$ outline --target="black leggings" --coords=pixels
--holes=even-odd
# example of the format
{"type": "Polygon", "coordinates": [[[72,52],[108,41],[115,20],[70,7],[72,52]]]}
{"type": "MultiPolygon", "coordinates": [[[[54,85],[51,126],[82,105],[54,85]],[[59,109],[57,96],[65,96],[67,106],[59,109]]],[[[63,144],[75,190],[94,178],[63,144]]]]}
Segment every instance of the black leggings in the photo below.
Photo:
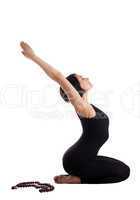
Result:
{"type": "Polygon", "coordinates": [[[101,147],[107,140],[109,136],[108,128],[109,126],[109,119],[107,115],[102,111],[98,108],[92,104],[91,104],[94,108],[96,111],[96,116],[92,118],[86,118],[81,116],[77,113],[81,122],[83,129],[83,131],[81,137],[70,147],[66,151],[63,156],[63,165],[64,169],[68,174],[78,176],[81,178],[81,183],[114,183],[122,181],[128,178],[130,174],[130,168],[124,163],[122,161],[104,156],[97,155],[99,150],[101,147]]]}
{"type": "Polygon", "coordinates": [[[92,184],[93,183],[99,184],[106,183],[113,183],[120,182],[128,178],[130,174],[130,168],[126,164],[119,160],[112,158],[104,156],[96,156],[91,163],[91,159],[87,164],[87,161],[85,165],[81,164],[78,168],[78,166],[73,167],[72,168],[73,164],[72,162],[68,162],[68,159],[65,159],[65,157],[63,157],[63,166],[65,170],[69,175],[78,176],[80,177],[82,185],[84,183],[92,184]]]}

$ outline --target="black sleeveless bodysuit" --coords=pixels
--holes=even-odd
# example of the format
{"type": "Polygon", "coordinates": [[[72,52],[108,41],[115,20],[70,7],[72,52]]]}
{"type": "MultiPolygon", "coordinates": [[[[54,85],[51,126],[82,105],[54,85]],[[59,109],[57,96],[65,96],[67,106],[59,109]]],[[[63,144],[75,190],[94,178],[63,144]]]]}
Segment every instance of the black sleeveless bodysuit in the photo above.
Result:
{"type": "Polygon", "coordinates": [[[62,161],[63,167],[66,172],[70,175],[72,175],[79,176],[81,180],[81,183],[113,183],[122,181],[128,178],[130,174],[130,170],[129,166],[122,162],[122,161],[112,158],[104,156],[100,156],[99,157],[98,152],[102,145],[106,142],[109,137],[109,130],[108,132],[109,124],[109,117],[101,110],[95,106],[96,105],[91,104],[95,110],[96,111],[96,115],[94,117],[90,118],[86,118],[81,116],[77,113],[81,123],[83,131],[80,138],[69,148],[66,151],[63,156],[62,161]]]}

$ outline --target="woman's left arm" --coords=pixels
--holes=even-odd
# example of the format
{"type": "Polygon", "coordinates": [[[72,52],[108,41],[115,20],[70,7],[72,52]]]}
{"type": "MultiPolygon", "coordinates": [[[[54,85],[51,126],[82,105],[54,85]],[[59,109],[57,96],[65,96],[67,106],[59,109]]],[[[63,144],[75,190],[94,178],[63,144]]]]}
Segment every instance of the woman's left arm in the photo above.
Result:
{"type": "Polygon", "coordinates": [[[23,55],[31,60],[37,64],[46,72],[49,77],[55,81],[57,80],[60,73],[60,71],[59,71],[55,68],[46,62],[36,55],[32,48],[26,43],[22,41],[21,43],[20,41],[20,45],[22,49],[22,53],[23,55]]]}

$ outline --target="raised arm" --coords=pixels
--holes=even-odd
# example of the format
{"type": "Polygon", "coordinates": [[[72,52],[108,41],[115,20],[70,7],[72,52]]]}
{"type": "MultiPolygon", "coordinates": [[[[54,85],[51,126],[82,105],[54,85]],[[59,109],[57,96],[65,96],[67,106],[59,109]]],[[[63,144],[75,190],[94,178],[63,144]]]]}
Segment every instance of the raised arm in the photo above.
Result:
{"type": "Polygon", "coordinates": [[[36,55],[33,50],[27,43],[23,42],[21,42],[20,45],[22,48],[23,49],[22,54],[28,58],[30,59],[41,67],[46,73],[49,77],[58,83],[67,95],[70,101],[74,107],[76,111],[77,112],[83,116],[86,117],[92,117],[96,115],[95,111],[91,105],[81,97],[77,91],[72,85],[65,77],[62,73],[46,62],[36,55]]]}

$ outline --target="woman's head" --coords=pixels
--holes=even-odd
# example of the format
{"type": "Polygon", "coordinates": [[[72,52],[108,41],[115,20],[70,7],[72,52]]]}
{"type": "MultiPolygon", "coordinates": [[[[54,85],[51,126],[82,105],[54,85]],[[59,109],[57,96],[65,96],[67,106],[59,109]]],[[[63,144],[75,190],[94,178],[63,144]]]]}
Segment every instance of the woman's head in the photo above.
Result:
{"type": "MultiPolygon", "coordinates": [[[[93,87],[92,86],[92,85],[88,78],[84,78],[80,75],[74,73],[72,74],[71,74],[65,78],[73,85],[73,86],[79,93],[81,97],[83,96],[85,92],[86,92],[93,87]]],[[[69,100],[66,94],[60,86],[60,94],[63,99],[67,102],[69,102],[69,100]]]]}

